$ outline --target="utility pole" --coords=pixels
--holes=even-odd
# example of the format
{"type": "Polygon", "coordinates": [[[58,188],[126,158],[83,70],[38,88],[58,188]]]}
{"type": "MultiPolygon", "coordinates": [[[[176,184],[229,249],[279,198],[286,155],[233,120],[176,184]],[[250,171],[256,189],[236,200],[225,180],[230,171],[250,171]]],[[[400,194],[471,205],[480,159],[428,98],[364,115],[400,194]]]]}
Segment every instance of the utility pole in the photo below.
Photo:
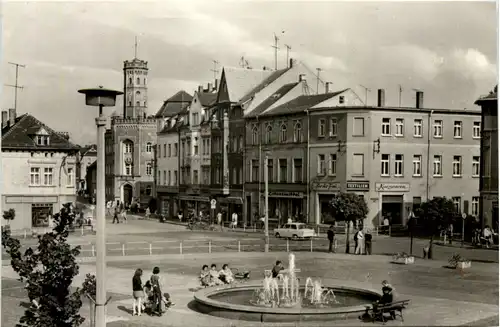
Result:
{"type": "Polygon", "coordinates": [[[317,72],[317,89],[316,94],[319,94],[319,88],[320,76],[320,72],[323,70],[320,68],[316,68],[317,72]]]}
{"type": "Polygon", "coordinates": [[[291,46],[290,46],[286,44],[285,43],[286,51],[286,64],[288,68],[289,66],[289,54],[291,50],[291,46]]]}
{"type": "Polygon", "coordinates": [[[18,93],[18,89],[23,89],[24,87],[18,85],[19,67],[24,68],[27,66],[18,63],[10,62],[8,63],[16,67],[16,72],[15,83],[14,85],[8,84],[6,84],[6,86],[11,87],[13,87],[15,91],[14,108],[16,111],[17,113],[17,103],[18,93]]]}
{"type": "Polygon", "coordinates": [[[270,47],[274,48],[275,60],[275,70],[277,70],[278,56],[278,48],[279,50],[278,43],[279,39],[275,33],[274,36],[274,45],[270,47]]]}
{"type": "Polygon", "coordinates": [[[399,102],[398,104],[400,104],[397,106],[401,107],[402,97],[402,92],[403,90],[401,85],[397,85],[399,86],[399,102]]]}
{"type": "Polygon", "coordinates": [[[367,103],[368,92],[371,92],[371,89],[366,87],[362,85],[360,85],[364,90],[365,88],[365,106],[369,105],[367,103]]]}
{"type": "Polygon", "coordinates": [[[266,151],[265,158],[264,170],[265,194],[265,232],[264,230],[265,237],[265,253],[269,252],[269,216],[268,189],[268,177],[269,179],[268,172],[268,154],[266,151]]]}
{"type": "Polygon", "coordinates": [[[217,79],[217,75],[219,71],[217,68],[217,65],[220,63],[216,60],[212,60],[212,61],[214,64],[214,68],[210,70],[214,73],[214,80],[217,79]]]}

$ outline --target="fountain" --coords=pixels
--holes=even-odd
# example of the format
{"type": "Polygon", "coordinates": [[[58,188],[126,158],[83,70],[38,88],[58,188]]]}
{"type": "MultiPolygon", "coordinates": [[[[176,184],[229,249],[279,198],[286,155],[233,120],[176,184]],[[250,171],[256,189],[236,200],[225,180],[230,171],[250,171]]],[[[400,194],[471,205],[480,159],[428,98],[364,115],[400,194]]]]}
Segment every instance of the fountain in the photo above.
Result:
{"type": "Polygon", "coordinates": [[[228,286],[215,289],[209,288],[198,291],[195,295],[196,308],[201,312],[233,319],[266,321],[270,322],[308,320],[330,320],[352,314],[356,317],[381,296],[379,292],[360,288],[356,285],[352,287],[341,285],[329,285],[325,287],[320,280],[307,277],[304,286],[300,287],[300,280],[295,273],[301,270],[296,269],[295,256],[292,252],[289,256],[288,270],[282,271],[278,278],[273,278],[270,270],[264,273],[264,278],[260,283],[251,285],[247,284],[236,286],[228,286]]]}

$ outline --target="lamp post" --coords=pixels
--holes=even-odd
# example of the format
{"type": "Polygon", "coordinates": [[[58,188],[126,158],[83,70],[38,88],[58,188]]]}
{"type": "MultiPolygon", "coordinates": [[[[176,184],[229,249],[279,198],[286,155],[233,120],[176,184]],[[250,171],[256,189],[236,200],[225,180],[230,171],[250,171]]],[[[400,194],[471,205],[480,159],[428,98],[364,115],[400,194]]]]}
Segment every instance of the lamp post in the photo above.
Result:
{"type": "Polygon", "coordinates": [[[124,93],[122,92],[113,90],[105,89],[101,86],[97,87],[99,88],[78,90],[79,93],[85,94],[86,101],[86,105],[99,107],[99,115],[96,119],[97,131],[97,175],[96,204],[96,294],[96,298],[95,302],[96,310],[96,327],[106,327],[106,313],[105,309],[106,301],[106,252],[105,229],[106,224],[105,217],[105,132],[106,118],[103,114],[103,107],[108,106],[115,106],[116,102],[116,96],[124,93]]]}
{"type": "Polygon", "coordinates": [[[265,232],[264,230],[265,238],[265,252],[269,252],[269,221],[268,194],[269,184],[268,177],[268,154],[266,151],[265,156],[264,170],[265,194],[265,232]]]}

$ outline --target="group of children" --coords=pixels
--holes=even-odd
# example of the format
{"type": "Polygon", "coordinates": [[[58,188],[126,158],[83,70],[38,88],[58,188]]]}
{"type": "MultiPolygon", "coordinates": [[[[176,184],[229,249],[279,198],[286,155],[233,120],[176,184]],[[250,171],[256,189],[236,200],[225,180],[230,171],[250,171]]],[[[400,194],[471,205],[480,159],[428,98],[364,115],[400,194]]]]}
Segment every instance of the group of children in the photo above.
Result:
{"type": "Polygon", "coordinates": [[[163,306],[167,308],[176,304],[172,302],[168,293],[163,293],[162,290],[161,280],[159,274],[160,270],[157,266],[153,270],[153,274],[143,287],[141,278],[143,273],[142,269],[138,269],[136,270],[132,280],[133,292],[133,315],[141,316],[141,311],[147,312],[148,310],[150,314],[161,316],[163,313],[163,306]]]}
{"type": "Polygon", "coordinates": [[[212,264],[209,271],[208,265],[203,265],[202,269],[200,273],[200,282],[202,286],[206,287],[218,285],[230,284],[235,281],[234,275],[228,264],[224,264],[219,272],[216,264],[212,264]]]}

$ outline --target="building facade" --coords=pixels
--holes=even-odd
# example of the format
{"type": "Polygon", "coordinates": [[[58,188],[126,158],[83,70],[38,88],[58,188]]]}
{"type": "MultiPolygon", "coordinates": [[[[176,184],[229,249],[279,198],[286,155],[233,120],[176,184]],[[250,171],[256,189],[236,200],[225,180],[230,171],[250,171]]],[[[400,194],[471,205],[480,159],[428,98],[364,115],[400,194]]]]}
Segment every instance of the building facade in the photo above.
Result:
{"type": "Polygon", "coordinates": [[[77,155],[76,171],[77,191],[80,194],[89,194],[96,195],[90,192],[90,188],[87,183],[87,175],[86,177],[88,167],[94,163],[97,159],[97,149],[96,145],[90,145],[92,146],[87,146],[80,149],[77,155]]]}
{"type": "Polygon", "coordinates": [[[480,196],[480,213],[479,215],[482,227],[489,226],[498,232],[498,221],[499,217],[498,204],[498,108],[497,85],[493,92],[477,100],[475,104],[481,107],[481,121],[480,125],[481,145],[481,163],[480,165],[481,175],[479,187],[480,196]]]}
{"type": "Polygon", "coordinates": [[[392,224],[405,225],[411,212],[421,203],[434,197],[444,196],[453,200],[458,211],[475,215],[479,214],[479,195],[475,187],[479,185],[479,165],[480,155],[479,148],[478,125],[480,118],[478,111],[437,109],[422,108],[423,94],[417,93],[417,104],[415,108],[397,108],[385,107],[383,101],[383,90],[379,90],[379,107],[366,107],[352,106],[323,108],[317,107],[310,110],[311,126],[311,154],[310,171],[312,192],[311,197],[315,204],[310,207],[310,215],[316,223],[326,222],[335,217],[329,217],[328,203],[338,191],[353,192],[364,197],[368,205],[369,213],[364,223],[368,226],[377,226],[387,217],[392,224]]]}
{"type": "Polygon", "coordinates": [[[53,214],[57,213],[65,203],[76,201],[76,156],[79,148],[70,142],[68,133],[58,133],[31,115],[26,113],[16,118],[15,109],[10,109],[9,113],[2,111],[2,171],[4,178],[2,188],[2,210],[14,209],[16,213],[15,219],[10,222],[2,221],[3,226],[9,224],[12,230],[45,228],[51,227],[53,214]]]}

